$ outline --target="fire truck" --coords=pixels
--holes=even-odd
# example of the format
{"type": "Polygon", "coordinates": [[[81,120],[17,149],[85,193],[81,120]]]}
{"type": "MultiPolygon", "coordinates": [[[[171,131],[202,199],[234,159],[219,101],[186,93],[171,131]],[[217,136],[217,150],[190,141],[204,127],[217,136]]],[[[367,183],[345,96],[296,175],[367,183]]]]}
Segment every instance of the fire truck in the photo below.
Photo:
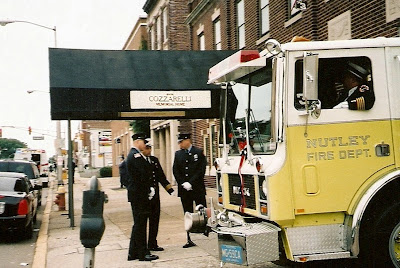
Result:
{"type": "Polygon", "coordinates": [[[215,162],[219,209],[198,206],[195,213],[185,215],[186,230],[193,232],[214,231],[218,236],[218,245],[221,262],[248,265],[273,261],[280,263],[353,258],[378,268],[392,263],[395,268],[400,266],[400,38],[375,38],[377,39],[330,41],[306,41],[281,44],[275,40],[268,40],[264,52],[241,50],[211,68],[209,72],[209,83],[220,84],[222,93],[220,141],[221,155],[215,162]],[[348,102],[350,95],[343,78],[349,73],[358,77],[361,85],[353,88],[360,96],[348,102]]]}

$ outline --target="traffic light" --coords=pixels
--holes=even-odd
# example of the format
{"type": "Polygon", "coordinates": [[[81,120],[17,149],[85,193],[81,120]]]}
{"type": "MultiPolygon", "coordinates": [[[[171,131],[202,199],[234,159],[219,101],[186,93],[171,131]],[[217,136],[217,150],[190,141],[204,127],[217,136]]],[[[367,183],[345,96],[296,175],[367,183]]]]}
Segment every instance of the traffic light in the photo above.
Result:
{"type": "Polygon", "coordinates": [[[32,130],[30,126],[29,125],[28,130],[29,135],[31,135],[32,130]]]}

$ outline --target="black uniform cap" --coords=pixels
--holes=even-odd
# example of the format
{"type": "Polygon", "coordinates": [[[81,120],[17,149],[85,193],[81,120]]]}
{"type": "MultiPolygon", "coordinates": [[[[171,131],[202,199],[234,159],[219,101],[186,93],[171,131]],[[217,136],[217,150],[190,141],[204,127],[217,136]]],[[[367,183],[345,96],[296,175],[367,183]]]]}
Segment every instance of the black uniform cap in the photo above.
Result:
{"type": "Polygon", "coordinates": [[[146,141],[147,137],[146,134],[142,133],[135,133],[137,134],[133,134],[132,137],[132,138],[134,141],[139,139],[144,141],[146,143],[148,142],[146,141]]]}
{"type": "Polygon", "coordinates": [[[368,70],[367,70],[359,65],[356,64],[351,62],[348,62],[347,65],[347,71],[355,76],[360,79],[365,80],[367,79],[369,73],[368,70]]]}
{"type": "Polygon", "coordinates": [[[182,134],[184,133],[178,135],[178,143],[179,143],[184,140],[186,139],[190,139],[191,138],[191,134],[190,133],[182,134]]]}

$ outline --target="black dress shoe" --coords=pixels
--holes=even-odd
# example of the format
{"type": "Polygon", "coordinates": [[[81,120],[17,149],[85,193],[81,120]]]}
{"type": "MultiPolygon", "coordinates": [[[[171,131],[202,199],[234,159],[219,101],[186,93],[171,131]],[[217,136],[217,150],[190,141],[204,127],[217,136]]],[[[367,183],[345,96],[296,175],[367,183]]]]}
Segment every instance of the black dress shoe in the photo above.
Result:
{"type": "Polygon", "coordinates": [[[139,258],[137,256],[133,256],[129,255],[128,256],[127,260],[130,261],[137,259],[139,258]]]}
{"type": "Polygon", "coordinates": [[[197,245],[191,241],[189,241],[182,247],[185,248],[189,248],[197,245]]]}
{"type": "Polygon", "coordinates": [[[157,246],[155,247],[149,248],[150,251],[164,251],[164,248],[160,247],[161,246],[157,246]]]}
{"type": "Polygon", "coordinates": [[[159,258],[157,255],[147,254],[149,255],[145,255],[144,258],[139,258],[139,261],[151,261],[155,260],[159,258]]]}

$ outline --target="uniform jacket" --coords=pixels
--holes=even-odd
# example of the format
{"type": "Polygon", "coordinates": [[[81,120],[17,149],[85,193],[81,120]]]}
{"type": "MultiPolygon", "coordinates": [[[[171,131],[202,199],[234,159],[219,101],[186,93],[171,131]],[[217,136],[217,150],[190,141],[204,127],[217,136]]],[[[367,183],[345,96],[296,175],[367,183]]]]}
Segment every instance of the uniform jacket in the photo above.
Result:
{"type": "MultiPolygon", "coordinates": [[[[372,87],[366,84],[364,84],[359,86],[356,89],[346,100],[349,106],[350,111],[351,110],[368,110],[372,108],[374,104],[375,100],[375,96],[372,87]]],[[[347,96],[342,96],[343,101],[346,97],[347,96]]]]}
{"type": "Polygon", "coordinates": [[[128,178],[129,182],[127,187],[128,193],[128,201],[134,205],[138,205],[138,209],[149,210],[149,202],[148,195],[150,192],[150,179],[152,176],[152,168],[150,163],[142,156],[136,148],[132,148],[128,155],[126,159],[127,163],[128,173],[128,178]]]}
{"type": "Polygon", "coordinates": [[[201,149],[192,146],[192,147],[189,153],[183,150],[176,151],[174,160],[173,169],[173,173],[177,182],[178,186],[178,196],[182,196],[182,193],[187,192],[182,186],[182,183],[189,182],[192,186],[193,194],[198,195],[206,195],[204,180],[204,176],[206,167],[206,159],[201,149]]]}
{"type": "Polygon", "coordinates": [[[171,184],[168,181],[157,157],[153,156],[149,156],[151,162],[152,168],[152,175],[150,179],[150,185],[155,188],[155,195],[153,199],[155,200],[159,200],[159,182],[167,191],[172,188],[171,184]]]}

